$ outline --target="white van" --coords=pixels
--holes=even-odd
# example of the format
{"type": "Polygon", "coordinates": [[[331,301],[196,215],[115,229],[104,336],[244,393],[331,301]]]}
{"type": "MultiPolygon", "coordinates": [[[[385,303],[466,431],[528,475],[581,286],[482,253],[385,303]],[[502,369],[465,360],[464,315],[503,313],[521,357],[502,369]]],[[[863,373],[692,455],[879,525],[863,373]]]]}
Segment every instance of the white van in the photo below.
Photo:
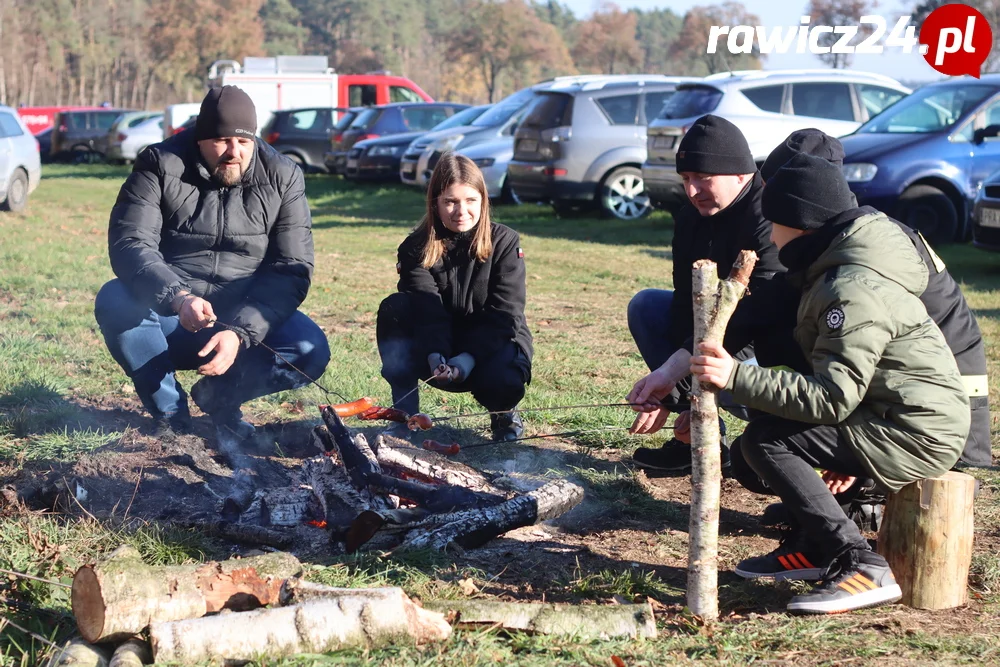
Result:
{"type": "Polygon", "coordinates": [[[198,115],[200,108],[200,102],[198,103],[187,103],[170,105],[165,108],[163,122],[163,138],[167,139],[180,131],[185,122],[198,115]]]}

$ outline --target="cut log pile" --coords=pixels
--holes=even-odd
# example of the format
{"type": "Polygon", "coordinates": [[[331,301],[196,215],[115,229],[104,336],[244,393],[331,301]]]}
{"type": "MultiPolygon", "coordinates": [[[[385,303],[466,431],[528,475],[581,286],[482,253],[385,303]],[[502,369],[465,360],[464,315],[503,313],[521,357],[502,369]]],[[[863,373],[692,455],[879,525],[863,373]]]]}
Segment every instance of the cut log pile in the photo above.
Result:
{"type": "Polygon", "coordinates": [[[331,541],[351,553],[360,549],[429,548],[441,551],[472,548],[513,529],[560,516],[583,500],[583,488],[564,480],[556,481],[518,497],[493,485],[481,472],[436,452],[418,448],[405,441],[379,435],[371,445],[365,436],[348,428],[333,408],[320,406],[324,423],[313,431],[314,440],[324,451],[324,455],[308,459],[294,472],[291,486],[283,488],[249,489],[250,475],[235,474],[231,495],[224,499],[220,512],[222,522],[243,530],[229,531],[231,535],[245,534],[250,541],[261,531],[283,531],[307,524],[328,529],[331,541]]]}

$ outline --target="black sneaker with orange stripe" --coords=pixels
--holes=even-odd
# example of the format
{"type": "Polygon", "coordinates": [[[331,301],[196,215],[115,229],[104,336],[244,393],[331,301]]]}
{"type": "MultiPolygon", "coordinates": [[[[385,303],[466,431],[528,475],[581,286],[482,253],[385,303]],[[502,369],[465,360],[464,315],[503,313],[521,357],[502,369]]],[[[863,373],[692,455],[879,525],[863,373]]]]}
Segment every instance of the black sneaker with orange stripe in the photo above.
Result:
{"type": "Polygon", "coordinates": [[[797,531],[784,538],[777,549],[768,554],[741,561],[734,570],[737,575],[746,578],[761,578],[777,580],[790,580],[817,581],[823,579],[832,560],[821,553],[808,542],[801,531],[797,531]]]}
{"type": "Polygon", "coordinates": [[[892,603],[902,599],[901,591],[893,576],[888,564],[882,556],[871,551],[852,550],[839,557],[827,577],[810,592],[794,597],[787,606],[788,611],[801,614],[835,614],[892,603]]]}

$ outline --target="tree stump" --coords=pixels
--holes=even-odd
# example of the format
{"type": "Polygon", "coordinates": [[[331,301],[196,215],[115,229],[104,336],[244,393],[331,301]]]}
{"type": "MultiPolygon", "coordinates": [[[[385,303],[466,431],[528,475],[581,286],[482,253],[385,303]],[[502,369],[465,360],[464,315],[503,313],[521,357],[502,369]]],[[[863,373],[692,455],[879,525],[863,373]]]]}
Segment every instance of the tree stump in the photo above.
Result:
{"type": "Polygon", "coordinates": [[[973,515],[974,478],[964,473],[949,471],[938,477],[915,482],[889,496],[878,540],[878,552],[886,558],[901,589],[903,603],[918,609],[945,609],[964,605],[967,601],[968,574],[971,562],[974,530],[973,515]]]}

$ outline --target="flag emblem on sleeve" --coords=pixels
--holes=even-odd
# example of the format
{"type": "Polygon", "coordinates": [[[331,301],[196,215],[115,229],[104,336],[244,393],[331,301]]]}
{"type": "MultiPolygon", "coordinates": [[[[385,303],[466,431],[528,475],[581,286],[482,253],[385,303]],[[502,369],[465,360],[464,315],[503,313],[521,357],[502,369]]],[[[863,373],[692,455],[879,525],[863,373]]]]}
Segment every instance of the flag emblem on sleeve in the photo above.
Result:
{"type": "Polygon", "coordinates": [[[522,258],[524,257],[524,253],[522,248],[518,247],[517,250],[517,254],[518,258],[522,258]]]}

